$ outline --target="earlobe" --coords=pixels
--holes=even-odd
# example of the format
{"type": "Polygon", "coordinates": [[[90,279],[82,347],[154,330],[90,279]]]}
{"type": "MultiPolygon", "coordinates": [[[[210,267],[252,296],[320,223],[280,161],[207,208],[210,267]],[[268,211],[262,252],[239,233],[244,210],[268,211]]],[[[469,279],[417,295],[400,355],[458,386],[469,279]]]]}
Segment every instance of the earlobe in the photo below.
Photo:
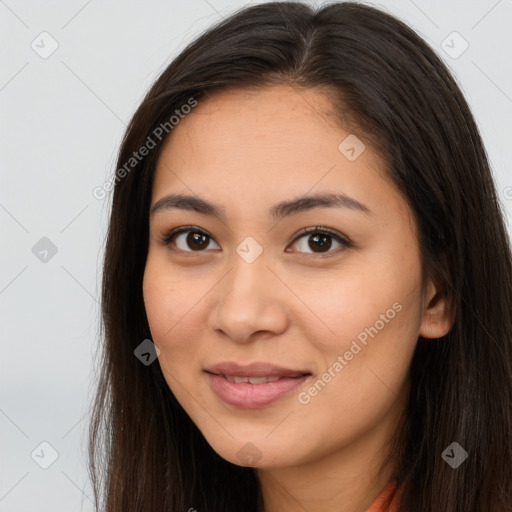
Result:
{"type": "Polygon", "coordinates": [[[420,328],[419,335],[424,338],[440,338],[446,335],[452,328],[455,318],[454,310],[445,288],[439,287],[430,282],[429,283],[425,297],[423,315],[423,319],[420,328]]]}

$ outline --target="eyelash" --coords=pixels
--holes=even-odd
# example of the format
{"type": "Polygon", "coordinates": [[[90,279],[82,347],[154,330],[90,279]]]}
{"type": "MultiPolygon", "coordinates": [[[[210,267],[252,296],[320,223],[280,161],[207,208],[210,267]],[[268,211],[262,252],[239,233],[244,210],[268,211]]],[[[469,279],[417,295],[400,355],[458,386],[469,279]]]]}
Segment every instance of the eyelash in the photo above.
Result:
{"type": "MultiPolygon", "coordinates": [[[[305,229],[298,234],[291,243],[294,243],[305,235],[312,234],[324,234],[329,236],[346,248],[352,247],[352,243],[346,238],[335,231],[324,227],[313,227],[305,229]]],[[[181,226],[183,227],[173,229],[164,234],[161,240],[164,245],[170,245],[173,239],[177,236],[183,233],[190,232],[198,233],[204,235],[213,240],[214,240],[207,232],[195,226],[181,226]]],[[[339,248],[335,250],[324,253],[311,253],[297,252],[302,257],[308,258],[318,256],[334,254],[340,252],[343,248],[339,248]]],[[[173,251],[189,253],[206,252],[204,251],[187,251],[172,248],[173,251]]]]}

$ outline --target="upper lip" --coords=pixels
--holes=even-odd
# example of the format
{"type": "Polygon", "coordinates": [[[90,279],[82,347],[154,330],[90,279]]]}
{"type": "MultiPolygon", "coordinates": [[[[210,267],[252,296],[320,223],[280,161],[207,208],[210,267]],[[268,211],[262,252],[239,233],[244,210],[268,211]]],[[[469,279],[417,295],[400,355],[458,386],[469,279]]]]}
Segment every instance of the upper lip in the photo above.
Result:
{"type": "Polygon", "coordinates": [[[271,363],[261,362],[243,365],[232,362],[223,362],[212,366],[205,368],[206,372],[218,375],[225,375],[243,377],[271,377],[275,376],[294,377],[306,375],[310,375],[312,373],[308,371],[287,368],[272,364],[271,363]]]}

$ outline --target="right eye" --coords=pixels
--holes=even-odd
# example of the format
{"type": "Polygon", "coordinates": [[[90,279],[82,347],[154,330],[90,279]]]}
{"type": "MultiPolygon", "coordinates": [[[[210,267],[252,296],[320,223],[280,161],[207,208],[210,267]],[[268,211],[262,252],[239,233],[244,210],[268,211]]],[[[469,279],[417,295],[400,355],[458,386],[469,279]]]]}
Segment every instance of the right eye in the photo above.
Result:
{"type": "MultiPolygon", "coordinates": [[[[189,252],[202,252],[202,250],[208,248],[209,243],[214,241],[210,235],[201,229],[193,226],[186,226],[174,229],[173,229],[164,235],[162,242],[166,245],[175,245],[178,251],[189,252]],[[181,247],[177,245],[181,243],[181,247]]],[[[173,247],[172,250],[176,250],[173,247]]]]}

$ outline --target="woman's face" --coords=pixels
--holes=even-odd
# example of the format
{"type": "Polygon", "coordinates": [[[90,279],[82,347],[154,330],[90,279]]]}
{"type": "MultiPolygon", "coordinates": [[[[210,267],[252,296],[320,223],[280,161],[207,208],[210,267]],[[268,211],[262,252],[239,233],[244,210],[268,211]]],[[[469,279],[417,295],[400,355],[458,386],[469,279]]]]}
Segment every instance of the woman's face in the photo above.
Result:
{"type": "Polygon", "coordinates": [[[158,161],[152,193],[149,248],[143,283],[144,300],[153,341],[160,351],[158,360],[171,391],[217,453],[234,464],[262,467],[294,467],[327,456],[370,449],[378,456],[384,443],[392,436],[406,401],[409,367],[418,336],[439,337],[450,328],[427,309],[436,289],[430,285],[422,292],[420,256],[415,225],[407,204],[385,175],[383,162],[360,134],[342,131],[327,112],[333,107],[319,91],[277,86],[255,91],[224,91],[203,100],[174,127],[158,161]],[[186,226],[188,230],[163,242],[170,230],[186,226]],[[191,197],[180,202],[166,197],[177,195],[191,197]],[[231,362],[240,368],[220,367],[231,362]]]}

